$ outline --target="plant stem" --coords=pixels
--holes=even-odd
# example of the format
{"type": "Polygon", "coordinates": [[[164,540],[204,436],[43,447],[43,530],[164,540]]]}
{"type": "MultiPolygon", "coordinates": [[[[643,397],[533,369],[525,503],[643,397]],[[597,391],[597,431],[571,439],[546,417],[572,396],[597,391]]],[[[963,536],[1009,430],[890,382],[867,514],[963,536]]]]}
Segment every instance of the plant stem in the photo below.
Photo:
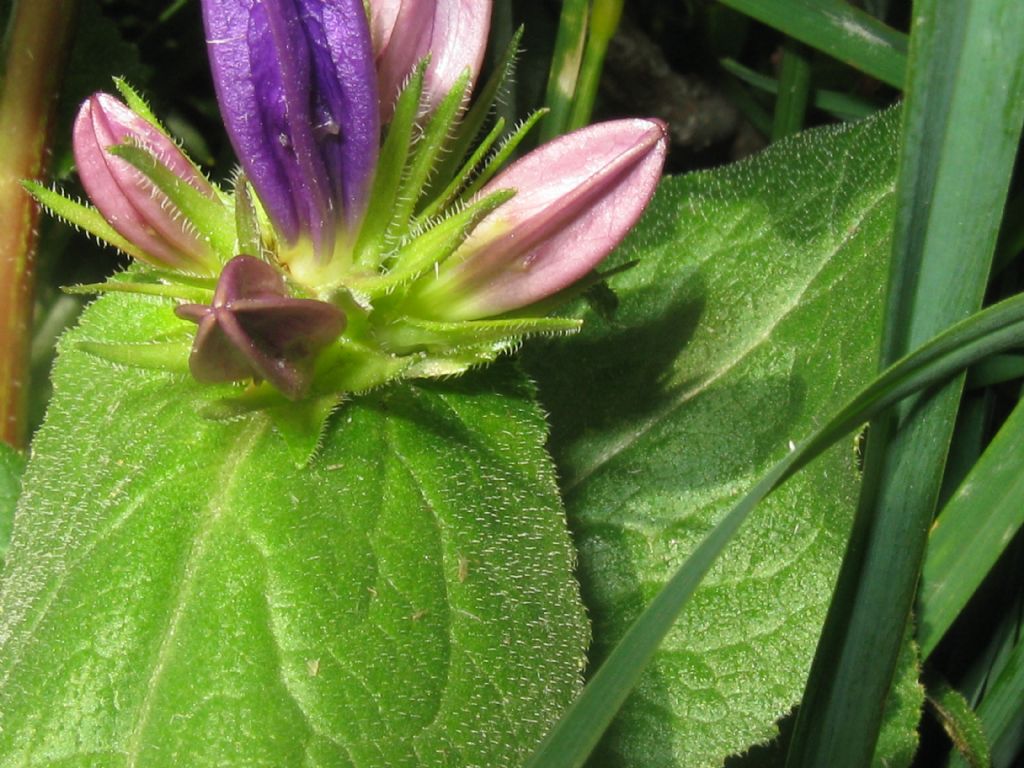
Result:
{"type": "Polygon", "coordinates": [[[0,167],[0,439],[18,448],[24,447],[27,435],[26,412],[28,389],[28,362],[33,304],[34,255],[38,236],[38,208],[21,186],[22,179],[40,179],[44,174],[48,132],[62,67],[55,64],[62,61],[74,14],[75,0],[14,0],[4,45],[5,58],[3,84],[0,88],[0,146],[4,147],[0,167]]]}

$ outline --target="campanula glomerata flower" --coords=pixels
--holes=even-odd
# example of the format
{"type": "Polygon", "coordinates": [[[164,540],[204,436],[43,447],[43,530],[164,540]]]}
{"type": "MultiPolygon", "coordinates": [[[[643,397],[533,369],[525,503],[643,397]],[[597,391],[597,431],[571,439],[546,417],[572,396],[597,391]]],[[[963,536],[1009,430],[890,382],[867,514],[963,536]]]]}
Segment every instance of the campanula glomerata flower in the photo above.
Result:
{"type": "MultiPolygon", "coordinates": [[[[199,326],[191,346],[190,369],[200,382],[246,382],[290,399],[358,391],[398,378],[450,375],[493,359],[528,335],[574,331],[579,320],[542,317],[549,300],[591,273],[635,224],[652,196],[661,172],[667,145],[665,126],[657,120],[631,119],[593,125],[539,147],[502,171],[500,167],[541,113],[508,132],[487,103],[470,104],[479,73],[491,14],[491,0],[203,0],[202,7],[213,77],[224,123],[242,168],[232,193],[209,184],[134,97],[122,90],[130,106],[100,94],[83,104],[75,129],[75,152],[84,187],[103,218],[36,188],[32,191],[51,208],[151,265],[209,277],[207,284],[160,288],[161,295],[180,296],[177,316],[199,326]]],[[[498,93],[509,66],[499,67],[485,93],[498,93]]]]}

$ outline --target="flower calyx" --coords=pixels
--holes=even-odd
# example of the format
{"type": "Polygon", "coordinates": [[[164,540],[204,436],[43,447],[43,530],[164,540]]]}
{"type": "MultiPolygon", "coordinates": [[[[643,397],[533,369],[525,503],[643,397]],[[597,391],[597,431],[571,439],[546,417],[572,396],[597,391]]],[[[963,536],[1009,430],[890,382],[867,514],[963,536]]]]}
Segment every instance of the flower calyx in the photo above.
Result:
{"type": "Polygon", "coordinates": [[[37,186],[30,189],[45,205],[138,259],[137,283],[115,280],[101,290],[131,290],[177,299],[176,315],[198,326],[188,357],[188,369],[200,383],[264,381],[256,399],[315,400],[361,392],[400,378],[449,376],[490,361],[531,335],[571,333],[581,322],[544,315],[585,281],[635,224],[655,191],[667,149],[666,127],[659,120],[622,120],[591,126],[539,147],[502,170],[542,111],[509,130],[492,108],[510,74],[518,37],[471,104],[491,12],[491,0],[202,0],[210,60],[224,124],[243,166],[234,190],[226,193],[202,177],[135,94],[119,83],[125,103],[99,94],[85,103],[76,126],[76,158],[94,210],[37,186]]]}
{"type": "Polygon", "coordinates": [[[294,400],[303,397],[310,388],[316,354],[339,337],[347,323],[342,309],[321,300],[289,297],[283,275],[270,264],[248,255],[239,255],[230,260],[221,272],[211,305],[188,303],[175,307],[175,314],[199,325],[189,359],[190,370],[197,381],[214,383],[264,378],[288,398],[294,400]]]}

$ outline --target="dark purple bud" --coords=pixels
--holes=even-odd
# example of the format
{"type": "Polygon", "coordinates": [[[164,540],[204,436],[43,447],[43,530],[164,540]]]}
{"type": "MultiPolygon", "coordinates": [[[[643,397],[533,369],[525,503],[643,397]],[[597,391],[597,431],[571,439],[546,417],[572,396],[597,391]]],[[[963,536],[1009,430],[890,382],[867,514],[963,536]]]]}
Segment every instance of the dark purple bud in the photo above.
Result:
{"type": "Polygon", "coordinates": [[[291,246],[306,235],[320,259],[330,259],[339,228],[353,230],[364,212],[379,145],[379,123],[374,59],[367,17],[362,0],[202,0],[209,55],[222,116],[242,166],[282,238],[291,246]]]}
{"type": "Polygon", "coordinates": [[[317,300],[288,297],[284,279],[274,267],[253,257],[241,255],[230,260],[222,271],[211,305],[185,304],[176,308],[176,315],[199,324],[189,361],[191,372],[197,380],[211,383],[243,380],[248,378],[265,379],[290,399],[299,399],[307,392],[311,382],[316,354],[340,335],[346,324],[345,314],[335,305],[317,300]]]}

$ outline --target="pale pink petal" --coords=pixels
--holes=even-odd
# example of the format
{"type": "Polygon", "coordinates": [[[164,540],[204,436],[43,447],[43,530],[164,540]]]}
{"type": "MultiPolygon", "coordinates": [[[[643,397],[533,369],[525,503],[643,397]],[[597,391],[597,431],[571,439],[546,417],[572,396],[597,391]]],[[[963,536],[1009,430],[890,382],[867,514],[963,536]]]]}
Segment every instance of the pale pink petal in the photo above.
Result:
{"type": "Polygon", "coordinates": [[[110,153],[108,148],[129,143],[142,147],[181,178],[212,197],[214,192],[172,141],[153,125],[112,96],[100,93],[90,97],[81,107],[73,127],[73,149],[79,174],[87,194],[114,229],[157,263],[167,267],[204,271],[210,255],[208,244],[187,226],[165,196],[144,175],[125,160],[110,153]]]}
{"type": "Polygon", "coordinates": [[[424,101],[428,110],[436,107],[467,68],[473,83],[480,70],[487,41],[492,5],[491,0],[389,0],[379,3],[375,0],[371,5],[371,16],[373,20],[382,120],[390,120],[398,94],[419,61],[430,54],[430,61],[424,81],[424,101]]]}
{"type": "Polygon", "coordinates": [[[639,218],[653,194],[661,173],[667,148],[666,126],[657,120],[631,119],[597,124],[556,139],[525,156],[496,177],[480,193],[481,197],[501,189],[516,189],[516,195],[479,224],[462,248],[445,264],[439,277],[426,285],[417,298],[417,306],[429,308],[430,313],[454,320],[492,316],[532,304],[571,285],[592,270],[614,249],[639,218]]]}

